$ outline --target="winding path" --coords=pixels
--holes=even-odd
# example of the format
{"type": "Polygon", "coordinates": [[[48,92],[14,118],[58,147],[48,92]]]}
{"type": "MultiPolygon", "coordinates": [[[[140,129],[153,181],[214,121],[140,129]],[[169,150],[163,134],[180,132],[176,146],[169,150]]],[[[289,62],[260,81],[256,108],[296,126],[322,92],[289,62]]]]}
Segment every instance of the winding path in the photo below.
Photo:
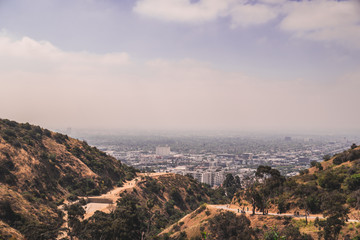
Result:
{"type": "MultiPolygon", "coordinates": [[[[156,177],[166,175],[171,175],[174,173],[139,173],[138,176],[130,181],[125,182],[122,187],[117,187],[104,194],[98,196],[78,197],[84,199],[88,201],[88,202],[84,207],[85,212],[84,219],[90,218],[96,211],[100,211],[108,213],[115,209],[117,200],[120,198],[120,194],[126,190],[134,188],[138,182],[142,181],[142,178],[146,176],[152,177],[156,177]]],[[[65,222],[61,228],[68,229],[68,218],[67,211],[65,211],[65,205],[70,204],[75,204],[79,200],[72,202],[65,201],[64,204],[58,207],[64,214],[64,218],[65,222]]],[[[66,229],[62,231],[61,230],[57,239],[59,240],[68,236],[66,229]]]]}
{"type": "MultiPolygon", "coordinates": [[[[242,209],[240,208],[232,208],[228,206],[230,205],[207,205],[208,207],[230,211],[237,213],[241,213],[242,209]]],[[[298,218],[305,219],[305,215],[296,215],[289,213],[281,213],[283,214],[275,213],[269,213],[263,216],[269,215],[274,216],[285,216],[294,218],[298,218]]],[[[326,219],[326,218],[320,215],[309,215],[306,217],[310,220],[311,219],[316,219],[317,217],[320,219],[326,219]]],[[[359,220],[355,219],[348,219],[348,222],[359,222],[359,220]]],[[[263,215],[263,213],[261,212],[255,212],[256,215],[263,215]]],[[[246,214],[252,214],[252,211],[245,211],[246,214]]]]}
{"type": "Polygon", "coordinates": [[[89,202],[88,204],[84,206],[84,208],[86,212],[84,218],[84,219],[88,219],[90,217],[97,211],[101,211],[107,213],[111,212],[116,206],[116,201],[120,198],[120,194],[126,190],[131,189],[135,187],[137,183],[141,181],[142,177],[146,176],[155,177],[163,175],[169,175],[172,173],[149,173],[145,174],[138,174],[138,176],[132,180],[130,181],[125,182],[123,186],[121,187],[114,188],[114,189],[104,194],[99,196],[87,197],[82,197],[89,202]]]}

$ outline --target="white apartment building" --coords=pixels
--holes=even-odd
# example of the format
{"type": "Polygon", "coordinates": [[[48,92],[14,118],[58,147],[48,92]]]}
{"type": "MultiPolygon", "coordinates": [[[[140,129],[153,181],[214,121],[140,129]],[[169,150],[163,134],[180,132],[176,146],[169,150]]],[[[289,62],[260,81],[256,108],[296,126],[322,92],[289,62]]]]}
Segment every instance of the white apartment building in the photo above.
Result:
{"type": "Polygon", "coordinates": [[[161,156],[169,156],[170,154],[170,147],[168,146],[160,146],[156,147],[156,155],[161,156]]]}

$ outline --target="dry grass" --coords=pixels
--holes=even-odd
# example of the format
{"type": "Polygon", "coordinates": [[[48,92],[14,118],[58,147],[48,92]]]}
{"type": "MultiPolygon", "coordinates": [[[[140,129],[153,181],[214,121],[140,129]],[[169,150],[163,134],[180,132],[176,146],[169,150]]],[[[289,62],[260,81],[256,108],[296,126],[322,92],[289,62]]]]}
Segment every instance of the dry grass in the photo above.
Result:
{"type": "Polygon", "coordinates": [[[204,227],[206,230],[206,225],[209,219],[213,217],[221,211],[217,209],[212,207],[207,206],[205,210],[197,214],[196,215],[196,210],[188,214],[181,219],[176,223],[170,226],[163,231],[158,235],[161,235],[167,233],[171,233],[171,237],[176,237],[180,232],[185,231],[189,239],[193,237],[200,236],[200,227],[204,227]],[[174,226],[179,225],[180,221],[181,222],[185,223],[180,227],[180,231],[174,232],[172,231],[174,227],[174,226]],[[208,210],[210,213],[208,216],[206,213],[208,210]]]}
{"type": "Polygon", "coordinates": [[[6,236],[6,239],[13,240],[25,240],[24,236],[19,232],[2,221],[0,219],[0,235],[6,236]]]}

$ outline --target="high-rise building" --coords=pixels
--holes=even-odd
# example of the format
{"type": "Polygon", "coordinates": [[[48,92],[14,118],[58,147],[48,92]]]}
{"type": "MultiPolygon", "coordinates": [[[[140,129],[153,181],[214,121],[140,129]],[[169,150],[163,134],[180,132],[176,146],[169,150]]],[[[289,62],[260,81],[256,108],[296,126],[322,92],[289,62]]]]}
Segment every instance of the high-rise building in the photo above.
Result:
{"type": "Polygon", "coordinates": [[[220,172],[214,172],[214,181],[213,185],[214,185],[218,186],[222,184],[224,180],[224,172],[222,171],[220,172]]]}
{"type": "Polygon", "coordinates": [[[156,147],[156,155],[161,156],[169,156],[170,154],[170,147],[168,146],[160,146],[156,147]]]}
{"type": "Polygon", "coordinates": [[[189,175],[191,176],[199,182],[202,182],[203,180],[203,173],[195,171],[186,171],[185,170],[184,175],[189,175]]]}
{"type": "Polygon", "coordinates": [[[206,172],[202,174],[202,182],[207,184],[211,186],[215,185],[214,184],[214,173],[212,172],[206,172]]]}

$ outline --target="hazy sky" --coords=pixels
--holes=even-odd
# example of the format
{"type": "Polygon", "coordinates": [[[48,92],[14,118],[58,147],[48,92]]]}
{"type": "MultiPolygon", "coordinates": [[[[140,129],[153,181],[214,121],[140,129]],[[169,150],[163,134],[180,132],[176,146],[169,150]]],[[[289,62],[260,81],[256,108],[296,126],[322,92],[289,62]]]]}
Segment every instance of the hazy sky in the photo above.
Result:
{"type": "Polygon", "coordinates": [[[308,131],[317,130],[333,132],[360,131],[360,1],[313,0],[309,1],[260,0],[256,1],[236,0],[0,0],[0,117],[23,122],[29,122],[51,128],[162,129],[180,129],[264,131],[308,131]]]}

